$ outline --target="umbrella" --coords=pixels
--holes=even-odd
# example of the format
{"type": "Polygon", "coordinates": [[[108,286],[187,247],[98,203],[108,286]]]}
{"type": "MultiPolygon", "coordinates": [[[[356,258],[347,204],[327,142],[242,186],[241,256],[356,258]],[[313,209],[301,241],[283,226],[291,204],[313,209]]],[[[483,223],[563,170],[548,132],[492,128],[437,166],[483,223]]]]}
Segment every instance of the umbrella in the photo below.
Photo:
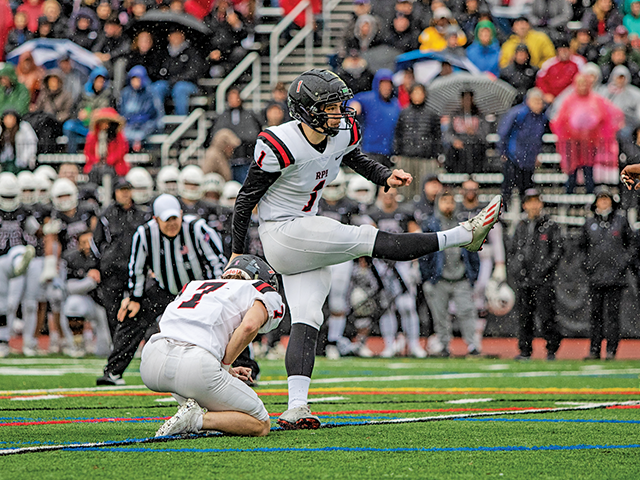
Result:
{"type": "Polygon", "coordinates": [[[507,83],[488,75],[472,75],[465,72],[436,79],[428,88],[427,106],[442,115],[450,115],[459,110],[461,93],[471,91],[474,95],[474,103],[483,115],[493,114],[498,115],[507,111],[511,106],[517,94],[516,89],[507,83]]]}
{"type": "Polygon", "coordinates": [[[363,52],[362,57],[366,60],[370,71],[375,72],[380,69],[385,68],[393,70],[395,59],[401,50],[385,45],[378,45],[380,46],[373,47],[363,52]]]}
{"type": "Polygon", "coordinates": [[[69,56],[74,65],[84,70],[87,75],[94,68],[102,65],[101,61],[91,52],[66,39],[51,39],[43,38],[29,41],[8,53],[7,57],[7,61],[17,66],[21,54],[25,52],[31,52],[36,64],[42,66],[46,69],[56,68],[61,57],[69,56]]]}
{"type": "Polygon", "coordinates": [[[399,71],[413,68],[416,81],[425,85],[430,83],[441,71],[442,67],[442,63],[448,63],[453,67],[454,71],[465,71],[474,74],[481,74],[480,70],[467,58],[458,56],[447,52],[439,51],[431,51],[425,52],[418,50],[414,50],[398,56],[395,60],[396,64],[395,69],[399,71]]]}
{"type": "Polygon", "coordinates": [[[142,31],[147,31],[154,34],[155,41],[161,44],[166,43],[167,34],[176,28],[182,30],[187,40],[193,45],[199,48],[209,48],[209,43],[208,39],[213,33],[203,22],[188,14],[156,10],[152,10],[136,21],[128,28],[126,33],[132,38],[142,31]]]}

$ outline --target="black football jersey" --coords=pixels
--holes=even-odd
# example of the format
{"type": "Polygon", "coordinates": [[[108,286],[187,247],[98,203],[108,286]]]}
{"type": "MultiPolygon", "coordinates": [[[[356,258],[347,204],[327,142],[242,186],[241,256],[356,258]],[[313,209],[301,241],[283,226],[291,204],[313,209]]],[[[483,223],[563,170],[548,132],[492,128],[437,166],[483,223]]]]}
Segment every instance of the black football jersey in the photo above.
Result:
{"type": "Polygon", "coordinates": [[[355,217],[360,216],[360,209],[358,203],[346,197],[344,197],[334,204],[330,204],[323,198],[320,199],[318,207],[318,215],[328,217],[347,225],[353,225],[358,223],[355,217]]]}
{"type": "Polygon", "coordinates": [[[9,212],[0,210],[0,256],[6,254],[11,247],[27,244],[25,233],[25,224],[26,220],[29,216],[29,211],[20,205],[16,210],[9,212]]]}
{"type": "Polygon", "coordinates": [[[53,209],[51,219],[59,219],[61,222],[61,229],[58,235],[58,239],[60,243],[62,252],[76,249],[79,235],[84,231],[91,228],[91,219],[97,216],[94,206],[87,203],[83,202],[78,205],[73,216],[69,217],[64,213],[53,209]]]}
{"type": "Polygon", "coordinates": [[[408,232],[408,225],[411,221],[415,222],[415,219],[411,210],[403,206],[399,206],[394,212],[387,213],[376,206],[372,206],[367,212],[369,216],[381,231],[392,233],[403,233],[408,232]]]}

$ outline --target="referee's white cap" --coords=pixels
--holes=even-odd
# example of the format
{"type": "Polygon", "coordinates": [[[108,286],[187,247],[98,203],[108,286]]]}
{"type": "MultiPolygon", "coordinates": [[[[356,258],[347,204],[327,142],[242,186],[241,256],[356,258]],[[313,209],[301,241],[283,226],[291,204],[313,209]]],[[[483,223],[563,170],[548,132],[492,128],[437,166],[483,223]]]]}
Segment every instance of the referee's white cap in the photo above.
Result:
{"type": "Polygon", "coordinates": [[[153,215],[163,221],[167,221],[170,217],[180,217],[181,213],[181,207],[177,198],[169,194],[162,194],[156,198],[153,204],[153,215]]]}

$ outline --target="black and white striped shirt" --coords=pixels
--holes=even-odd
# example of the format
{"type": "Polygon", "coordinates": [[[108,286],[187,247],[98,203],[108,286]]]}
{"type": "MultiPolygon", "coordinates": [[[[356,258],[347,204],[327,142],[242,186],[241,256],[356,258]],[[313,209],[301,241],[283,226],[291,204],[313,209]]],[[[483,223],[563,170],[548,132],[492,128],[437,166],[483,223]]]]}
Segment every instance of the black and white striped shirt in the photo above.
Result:
{"type": "Polygon", "coordinates": [[[161,288],[165,289],[176,295],[180,293],[184,285],[194,280],[219,278],[227,262],[223,252],[222,242],[217,232],[208,226],[205,220],[188,215],[183,217],[181,232],[175,238],[169,238],[162,234],[155,219],[149,221],[139,227],[133,237],[131,255],[129,263],[129,296],[138,301],[144,296],[144,289],[147,272],[152,271],[161,288]]]}

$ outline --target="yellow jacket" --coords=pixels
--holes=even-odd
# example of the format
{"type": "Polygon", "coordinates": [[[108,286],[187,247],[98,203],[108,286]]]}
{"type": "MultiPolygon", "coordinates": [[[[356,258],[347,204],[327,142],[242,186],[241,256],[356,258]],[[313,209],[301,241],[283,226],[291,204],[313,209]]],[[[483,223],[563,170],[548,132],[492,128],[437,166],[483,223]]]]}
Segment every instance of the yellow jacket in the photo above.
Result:
{"type": "Polygon", "coordinates": [[[531,59],[530,64],[540,68],[545,61],[555,56],[555,49],[551,40],[545,33],[534,30],[530,30],[523,42],[516,35],[512,35],[502,46],[499,64],[500,68],[505,68],[511,61],[515,53],[516,48],[519,44],[524,43],[529,49],[531,59]]]}
{"type": "MultiPolygon", "coordinates": [[[[443,35],[439,33],[436,27],[432,26],[423,30],[419,37],[420,46],[420,50],[425,51],[443,51],[447,46],[446,40],[443,35]]],[[[465,35],[461,29],[458,33],[458,46],[464,46],[467,40],[465,35]]]]}

